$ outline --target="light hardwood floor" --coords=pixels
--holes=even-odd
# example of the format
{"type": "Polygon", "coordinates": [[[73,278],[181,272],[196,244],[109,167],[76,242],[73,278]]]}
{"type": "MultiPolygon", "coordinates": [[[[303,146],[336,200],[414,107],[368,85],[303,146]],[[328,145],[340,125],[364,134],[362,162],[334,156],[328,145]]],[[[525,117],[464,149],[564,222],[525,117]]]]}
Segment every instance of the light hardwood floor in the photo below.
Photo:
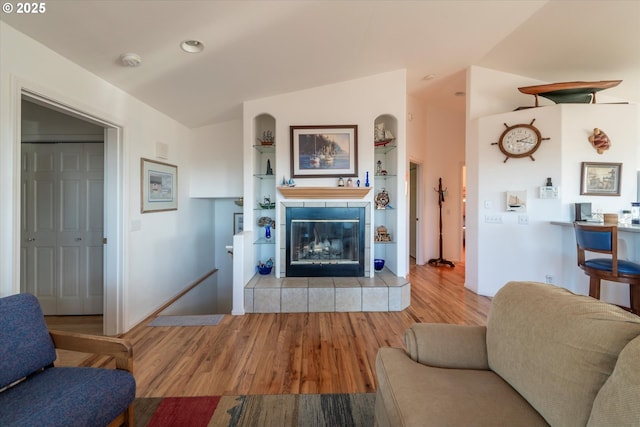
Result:
{"type": "MultiPolygon", "coordinates": [[[[403,347],[403,330],[415,322],[434,322],[464,324],[485,324],[490,304],[489,298],[479,296],[464,288],[464,265],[459,264],[453,269],[445,267],[416,266],[412,263],[409,278],[412,290],[411,306],[402,312],[382,313],[319,313],[226,315],[219,325],[204,327],[147,327],[150,319],[124,335],[134,345],[134,364],[138,397],[268,394],[347,393],[374,392],[376,388],[375,359],[378,348],[382,346],[403,347]]],[[[89,357],[81,365],[101,366],[110,365],[105,358],[89,357]]]]}

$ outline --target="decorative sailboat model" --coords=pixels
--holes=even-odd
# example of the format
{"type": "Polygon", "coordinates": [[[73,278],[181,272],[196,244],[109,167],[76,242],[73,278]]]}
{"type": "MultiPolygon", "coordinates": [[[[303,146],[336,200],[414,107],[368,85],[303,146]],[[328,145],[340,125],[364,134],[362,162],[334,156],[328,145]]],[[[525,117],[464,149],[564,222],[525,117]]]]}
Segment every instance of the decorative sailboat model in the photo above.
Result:
{"type": "Polygon", "coordinates": [[[387,145],[392,142],[395,138],[391,131],[384,128],[384,123],[380,123],[375,125],[374,132],[374,146],[378,147],[387,145]]]}

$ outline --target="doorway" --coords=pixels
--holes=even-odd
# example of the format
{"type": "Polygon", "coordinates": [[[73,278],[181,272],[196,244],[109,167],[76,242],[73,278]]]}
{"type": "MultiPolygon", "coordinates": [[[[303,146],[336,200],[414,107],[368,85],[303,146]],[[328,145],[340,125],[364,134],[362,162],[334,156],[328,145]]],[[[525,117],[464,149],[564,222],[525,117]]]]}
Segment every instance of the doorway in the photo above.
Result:
{"type": "Polygon", "coordinates": [[[422,164],[410,161],[409,168],[409,257],[418,265],[424,265],[422,246],[422,228],[420,218],[422,215],[422,200],[421,196],[422,192],[422,180],[421,176],[422,172],[422,164]]]}
{"type": "MultiPolygon", "coordinates": [[[[16,109],[19,122],[23,124],[18,135],[17,143],[21,157],[22,173],[30,152],[36,145],[45,146],[44,142],[67,141],[60,144],[46,144],[44,151],[59,151],[58,155],[48,156],[58,164],[66,162],[83,162],[84,177],[72,176],[69,180],[54,178],[55,191],[45,191],[46,184],[40,192],[45,201],[52,201],[57,192],[66,194],[61,199],[72,204],[79,202],[78,198],[70,197],[75,189],[92,207],[90,215],[86,216],[84,235],[71,237],[71,241],[60,245],[60,240],[48,250],[57,281],[61,276],[60,272],[74,271],[79,274],[72,275],[71,289],[79,289],[78,284],[84,280],[90,282],[84,294],[89,298],[79,304],[72,304],[71,310],[78,310],[79,306],[84,313],[70,312],[65,305],[70,290],[60,288],[60,283],[43,291],[54,295],[57,299],[56,308],[63,306],[63,313],[71,314],[103,313],[103,334],[114,335],[123,332],[122,294],[123,288],[123,230],[122,221],[123,211],[122,132],[121,128],[96,117],[22,88],[16,109]],[[33,108],[59,118],[43,127],[32,120],[33,108]],[[75,243],[86,241],[90,243],[81,249],[73,249],[75,243]],[[69,131],[60,126],[62,122],[76,124],[69,131]],[[56,251],[64,256],[54,256],[56,251]],[[82,253],[89,255],[83,258],[82,253]]],[[[31,238],[25,234],[27,220],[32,206],[26,203],[27,199],[33,200],[25,180],[21,180],[19,197],[21,201],[20,212],[21,233],[19,262],[21,267],[19,274],[21,292],[32,291],[28,269],[33,274],[47,274],[46,270],[40,270],[29,256],[26,241],[31,238]]],[[[86,209],[81,215],[53,217],[59,229],[87,214],[86,209]]],[[[44,302],[43,309],[47,308],[48,303],[44,302]]]]}

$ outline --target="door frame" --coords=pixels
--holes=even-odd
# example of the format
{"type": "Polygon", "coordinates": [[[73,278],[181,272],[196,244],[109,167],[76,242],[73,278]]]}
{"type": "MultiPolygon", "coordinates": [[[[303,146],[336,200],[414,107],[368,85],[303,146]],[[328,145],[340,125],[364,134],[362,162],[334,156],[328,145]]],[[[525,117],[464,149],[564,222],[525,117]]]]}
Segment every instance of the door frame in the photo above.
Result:
{"type": "MultiPolygon", "coordinates": [[[[103,262],[104,297],[103,304],[103,334],[108,335],[116,335],[124,332],[124,216],[125,209],[124,184],[124,156],[123,127],[112,120],[103,118],[109,116],[105,113],[93,111],[86,106],[80,106],[78,102],[46,89],[15,79],[12,87],[15,133],[14,131],[14,178],[20,175],[22,102],[23,96],[31,101],[60,112],[95,124],[105,128],[104,201],[104,238],[108,239],[104,247],[103,262]]],[[[12,222],[15,224],[12,242],[14,258],[13,263],[13,293],[20,293],[20,267],[21,263],[20,256],[21,192],[20,179],[14,179],[13,196],[14,209],[12,222]]]]}
{"type": "MultiPolygon", "coordinates": [[[[409,158],[409,174],[410,172],[411,164],[416,165],[416,182],[415,189],[411,188],[409,190],[409,197],[415,196],[416,210],[416,218],[418,218],[416,229],[415,243],[416,247],[416,265],[426,265],[426,260],[424,254],[423,237],[425,232],[424,227],[425,222],[423,216],[424,209],[423,188],[423,163],[419,160],[413,158],[409,158]]],[[[411,221],[410,212],[406,213],[411,221]]],[[[409,211],[409,204],[407,205],[407,211],[409,211]]]]}

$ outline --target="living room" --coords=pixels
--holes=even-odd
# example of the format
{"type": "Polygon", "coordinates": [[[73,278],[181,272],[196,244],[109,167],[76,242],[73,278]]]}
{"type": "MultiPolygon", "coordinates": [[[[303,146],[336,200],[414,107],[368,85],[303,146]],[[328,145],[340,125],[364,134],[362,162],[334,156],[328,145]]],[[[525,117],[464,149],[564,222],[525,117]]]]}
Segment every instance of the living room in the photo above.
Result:
{"type": "MultiPolygon", "coordinates": [[[[126,331],[215,267],[219,271],[206,292],[214,297],[221,311],[233,311],[231,258],[224,247],[230,244],[235,199],[248,196],[247,148],[253,143],[251,117],[268,111],[278,117],[278,140],[288,146],[288,126],[313,123],[358,124],[363,149],[372,138],[374,117],[391,112],[397,118],[401,131],[397,142],[407,159],[422,164],[421,194],[423,215],[419,264],[437,255],[437,199],[431,191],[441,176],[448,189],[444,226],[446,258],[462,259],[462,167],[467,168],[466,209],[466,287],[483,295],[493,295],[505,280],[514,277],[571,284],[584,293],[586,284],[572,280],[579,277],[565,259],[571,251],[561,245],[563,231],[548,224],[552,220],[570,220],[570,203],[586,200],[577,190],[580,162],[604,158],[588,147],[574,153],[567,140],[579,146],[595,126],[614,134],[614,148],[604,155],[608,161],[624,161],[621,197],[595,199],[596,208],[617,211],[636,198],[638,116],[633,79],[625,79],[618,87],[599,94],[598,105],[554,105],[547,101],[548,108],[514,111],[517,107],[533,105],[532,97],[518,92],[518,87],[550,82],[472,64],[442,80],[433,92],[459,86],[466,95],[439,106],[405,94],[414,77],[401,69],[244,102],[243,117],[221,119],[218,123],[191,128],[180,124],[6,24],[2,21],[2,72],[3,92],[11,95],[2,97],[2,148],[6,177],[2,181],[3,193],[13,195],[2,211],[2,294],[19,292],[18,233],[16,208],[18,204],[16,126],[20,98],[25,95],[58,103],[102,120],[108,135],[116,134],[113,144],[107,141],[114,171],[107,216],[112,245],[106,245],[106,306],[121,308],[105,315],[105,331],[111,334],[126,331]],[[168,162],[179,166],[179,210],[172,212],[139,214],[140,157],[154,157],[163,146],[168,148],[168,162]],[[496,142],[504,123],[530,122],[533,118],[548,141],[543,142],[534,162],[524,159],[503,160],[491,143],[496,142]],[[503,211],[505,194],[509,190],[525,191],[540,208],[529,209],[527,227],[514,223],[518,216],[503,211]],[[538,200],[534,192],[549,176],[562,189],[559,200],[538,200]],[[503,215],[503,225],[484,223],[484,217],[503,215]],[[631,102],[627,105],[607,105],[606,102],[631,102]],[[579,117],[565,124],[566,114],[579,117]],[[236,141],[235,150],[230,150],[228,141],[236,141]]],[[[635,47],[625,20],[634,19],[635,2],[605,3],[591,2],[580,10],[586,16],[611,14],[606,24],[618,42],[610,44],[623,52],[635,47]]],[[[399,220],[396,275],[403,276],[407,271],[406,224],[399,220]]],[[[541,2],[537,8],[554,8],[551,14],[561,20],[561,13],[578,13],[567,5],[541,2]]],[[[361,150],[361,176],[368,164],[373,171],[372,151],[361,150]]],[[[568,82],[588,75],[559,70],[555,73],[568,82]]],[[[529,20],[520,32],[540,25],[547,15],[541,14],[529,20]]],[[[287,160],[280,159],[277,175],[290,175],[287,160]]],[[[406,201],[399,197],[400,217],[406,214],[406,201]]],[[[244,271],[253,272],[254,258],[245,262],[244,271]]],[[[592,78],[605,79],[624,77],[613,73],[592,78]]],[[[609,298],[615,302],[625,297],[614,292],[609,298]]],[[[618,72],[629,76],[629,69],[621,64],[618,72]]],[[[400,177],[409,167],[399,161],[400,177]]],[[[277,154],[286,159],[286,149],[277,154]]]]}
{"type": "MultiPolygon", "coordinates": [[[[457,311],[449,318],[445,312],[436,320],[457,323],[480,323],[487,310],[486,302],[509,280],[530,280],[553,283],[580,294],[588,294],[588,280],[576,266],[573,233],[550,222],[571,222],[573,203],[592,202],[596,211],[619,212],[638,199],[640,120],[638,80],[638,3],[633,1],[576,3],[537,1],[518,11],[514,26],[503,27],[504,33],[473,60],[458,65],[455,51],[444,52],[455,72],[436,77],[432,86],[426,73],[419,74],[402,64],[306,83],[284,90],[274,83],[268,90],[260,88],[235,105],[220,107],[214,95],[194,96],[194,102],[209,102],[218,115],[185,117],[188,103],[175,106],[173,115],[127,92],[61,51],[48,47],[46,35],[21,31],[18,18],[3,15],[0,25],[0,175],[0,192],[5,195],[0,213],[0,296],[18,294],[21,290],[21,106],[24,99],[88,120],[105,130],[105,195],[105,335],[128,333],[169,301],[196,284],[191,298],[215,308],[217,312],[258,320],[266,316],[241,316],[244,312],[243,287],[255,273],[256,255],[250,234],[260,232],[253,207],[257,193],[253,187],[252,150],[256,137],[255,119],[265,113],[275,118],[276,151],[275,178],[291,177],[290,127],[308,125],[358,125],[358,179],[375,170],[374,125],[378,117],[389,115],[397,120],[398,178],[391,203],[396,209],[393,255],[386,255],[394,275],[405,278],[410,271],[407,178],[410,162],[421,165],[419,200],[422,214],[418,233],[421,239],[415,262],[421,264],[438,255],[438,194],[434,191],[441,176],[447,189],[444,211],[445,257],[461,264],[453,269],[428,269],[442,281],[455,284],[458,294],[441,293],[435,310],[457,311]],[[178,166],[177,210],[141,213],[141,157],[178,166]],[[518,92],[519,87],[565,81],[622,79],[618,86],[598,93],[596,104],[558,104],[542,99],[540,108],[533,108],[534,97],[518,92]],[[622,163],[620,196],[600,197],[579,194],[582,162],[622,163]],[[495,144],[507,125],[534,123],[545,139],[532,157],[506,159],[495,144]],[[545,59],[539,43],[550,45],[566,40],[565,60],[580,48],[594,49],[582,66],[555,58],[545,59]],[[612,148],[601,155],[588,143],[594,128],[604,129],[611,138],[612,148]],[[566,37],[566,32],[599,18],[599,35],[566,37]],[[235,244],[233,216],[244,213],[246,242],[235,244]],[[509,211],[507,195],[524,195],[526,210],[509,211]],[[549,177],[560,191],[556,199],[538,196],[549,177]],[[528,65],[505,67],[495,59],[505,52],[528,65]],[[431,86],[419,98],[407,90],[417,85],[431,86]],[[510,34],[528,42],[514,46],[510,34]],[[480,316],[469,321],[464,309],[480,316]],[[471,309],[464,305],[468,298],[474,299],[471,309]],[[235,260],[240,260],[239,270],[234,272],[235,260]]],[[[604,286],[602,300],[628,306],[628,294],[624,287],[604,286]]],[[[338,186],[334,177],[297,179],[297,186],[338,186]]],[[[117,69],[121,80],[143,87],[144,79],[134,73],[139,69],[117,69]]],[[[491,22],[502,22],[516,6],[503,2],[488,2],[487,7],[506,7],[491,22]]],[[[639,260],[637,240],[628,239],[626,257],[639,260]]],[[[404,318],[394,326],[395,346],[400,346],[404,318]]],[[[355,324],[371,321],[372,315],[351,315],[355,324]]],[[[425,309],[433,295],[415,294],[425,309]]],[[[229,67],[223,79],[231,80],[240,70],[229,67]]],[[[385,317],[377,313],[374,324],[382,329],[385,317]]],[[[369,274],[373,277],[373,253],[368,254],[369,274]]],[[[288,79],[297,81],[303,73],[295,71],[288,79]]],[[[279,204],[285,199],[279,192],[273,195],[279,204]]],[[[463,2],[470,10],[481,5],[463,2]]],[[[427,320],[424,310],[414,317],[427,320]]],[[[373,204],[373,191],[365,200],[373,204]]]]}

